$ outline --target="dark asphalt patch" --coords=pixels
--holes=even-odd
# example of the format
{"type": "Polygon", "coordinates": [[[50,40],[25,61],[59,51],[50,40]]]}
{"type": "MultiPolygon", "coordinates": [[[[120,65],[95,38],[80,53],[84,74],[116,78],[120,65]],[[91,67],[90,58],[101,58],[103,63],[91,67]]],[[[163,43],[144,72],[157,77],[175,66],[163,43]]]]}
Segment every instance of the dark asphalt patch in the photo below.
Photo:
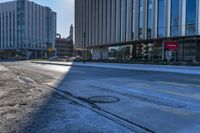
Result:
{"type": "Polygon", "coordinates": [[[120,99],[116,97],[112,96],[94,96],[87,99],[89,100],[89,101],[93,103],[116,103],[120,101],[120,99]]]}

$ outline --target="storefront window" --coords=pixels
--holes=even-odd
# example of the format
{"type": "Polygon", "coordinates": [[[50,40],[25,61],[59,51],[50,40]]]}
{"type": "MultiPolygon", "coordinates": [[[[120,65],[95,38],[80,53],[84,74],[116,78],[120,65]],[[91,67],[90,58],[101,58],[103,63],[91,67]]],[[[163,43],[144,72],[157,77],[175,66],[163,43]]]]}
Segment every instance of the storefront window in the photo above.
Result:
{"type": "Polygon", "coordinates": [[[109,59],[112,60],[131,60],[132,58],[132,45],[124,45],[126,46],[122,46],[110,47],[109,50],[109,59]]]}

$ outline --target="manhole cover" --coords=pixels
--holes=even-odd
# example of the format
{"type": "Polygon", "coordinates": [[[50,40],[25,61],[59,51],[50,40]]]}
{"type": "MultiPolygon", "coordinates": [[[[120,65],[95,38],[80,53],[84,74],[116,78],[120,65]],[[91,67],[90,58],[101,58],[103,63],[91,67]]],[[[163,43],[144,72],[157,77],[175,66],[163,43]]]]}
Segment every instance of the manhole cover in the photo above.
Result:
{"type": "Polygon", "coordinates": [[[88,100],[93,103],[115,103],[120,101],[120,99],[116,97],[110,96],[93,96],[95,97],[90,97],[88,100]]]}

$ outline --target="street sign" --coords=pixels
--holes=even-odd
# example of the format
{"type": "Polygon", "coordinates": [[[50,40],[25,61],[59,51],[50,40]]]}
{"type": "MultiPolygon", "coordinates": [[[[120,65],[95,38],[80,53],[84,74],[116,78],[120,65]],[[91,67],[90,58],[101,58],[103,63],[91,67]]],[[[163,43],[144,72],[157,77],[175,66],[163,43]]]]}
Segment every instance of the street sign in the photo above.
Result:
{"type": "Polygon", "coordinates": [[[179,46],[177,42],[165,42],[165,49],[170,50],[177,50],[179,46]]]}
{"type": "Polygon", "coordinates": [[[48,50],[50,53],[54,50],[52,48],[48,48],[48,50]]]}

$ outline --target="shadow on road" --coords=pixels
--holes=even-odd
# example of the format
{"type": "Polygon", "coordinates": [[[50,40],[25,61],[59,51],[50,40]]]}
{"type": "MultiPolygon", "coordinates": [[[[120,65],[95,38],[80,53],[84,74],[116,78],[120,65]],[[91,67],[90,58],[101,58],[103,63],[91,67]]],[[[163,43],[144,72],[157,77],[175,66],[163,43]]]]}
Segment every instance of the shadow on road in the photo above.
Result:
{"type": "MultiPolygon", "coordinates": [[[[74,96],[66,90],[71,89],[71,85],[68,89],[68,87],[72,82],[73,84],[77,81],[88,79],[94,79],[100,77],[93,72],[87,73],[83,71],[89,68],[83,68],[72,66],[69,71],[64,75],[63,79],[58,82],[56,86],[47,84],[47,89],[51,89],[52,93],[48,98],[39,108],[34,114],[30,114],[29,122],[24,124],[25,125],[22,131],[23,133],[48,132],[58,132],[81,133],[86,133],[90,132],[101,133],[124,132],[130,132],[130,130],[124,127],[119,125],[112,121],[92,111],[86,107],[84,107],[76,101],[85,103],[91,106],[95,106],[94,102],[103,102],[98,100],[103,97],[97,97],[96,100],[93,96],[90,101],[87,97],[82,97],[74,96]],[[88,73],[88,78],[87,76],[88,73]]],[[[120,100],[116,98],[108,98],[109,101],[102,101],[105,102],[110,102],[112,100],[117,103],[120,100]]],[[[101,96],[101,94],[98,95],[101,96]]],[[[80,86],[81,88],[81,83],[80,86]]],[[[75,89],[77,88],[72,88],[75,89]]]]}

